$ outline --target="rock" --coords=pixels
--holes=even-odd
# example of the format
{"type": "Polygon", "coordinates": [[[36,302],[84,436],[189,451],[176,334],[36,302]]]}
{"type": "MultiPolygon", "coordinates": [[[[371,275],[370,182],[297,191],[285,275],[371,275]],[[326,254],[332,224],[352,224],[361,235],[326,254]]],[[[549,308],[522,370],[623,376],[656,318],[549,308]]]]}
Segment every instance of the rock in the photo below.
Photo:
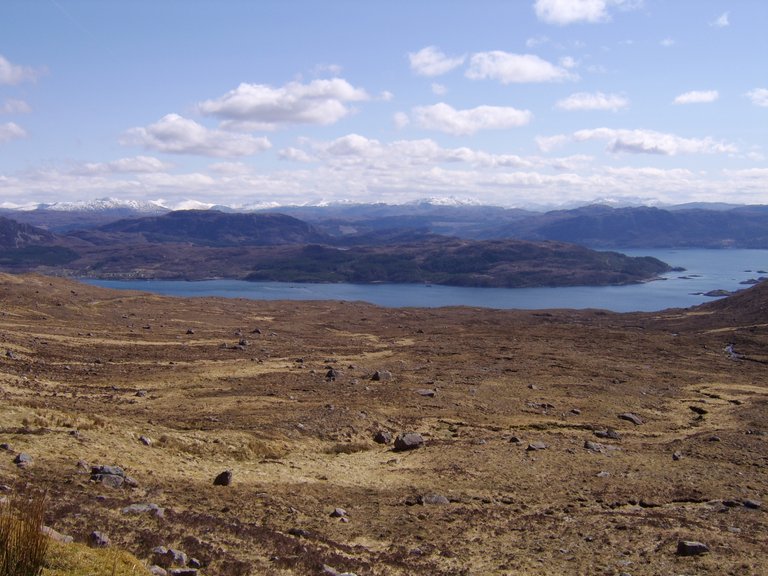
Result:
{"type": "Polygon", "coordinates": [[[122,509],[122,514],[133,514],[152,513],[156,518],[164,518],[164,508],[160,507],[156,504],[150,503],[143,503],[141,504],[132,504],[122,509]]]}
{"type": "Polygon", "coordinates": [[[192,329],[188,329],[186,332],[187,335],[194,335],[195,333],[196,332],[192,329]]]}
{"type": "Polygon", "coordinates": [[[743,501],[744,508],[745,507],[749,509],[760,509],[762,505],[760,501],[751,499],[747,499],[743,501]]]}
{"type": "Polygon", "coordinates": [[[432,389],[420,389],[416,390],[416,392],[420,396],[433,398],[436,394],[436,391],[432,389]]]}
{"type": "Polygon", "coordinates": [[[227,470],[218,474],[215,478],[213,482],[214,486],[228,486],[232,483],[233,474],[231,470],[227,470]]]}
{"type": "Polygon", "coordinates": [[[512,436],[509,438],[509,442],[518,445],[523,443],[522,439],[517,436],[512,436]]]}
{"type": "Polygon", "coordinates": [[[10,451],[12,450],[12,446],[8,443],[0,443],[0,450],[10,451]]]}
{"type": "Polygon", "coordinates": [[[672,455],[672,457],[674,461],[678,461],[682,459],[683,458],[683,454],[679,451],[675,451],[672,455]]]}
{"type": "Polygon", "coordinates": [[[182,551],[175,549],[170,548],[166,551],[165,556],[169,564],[183,567],[187,565],[188,557],[186,553],[182,551]]]}
{"type": "Polygon", "coordinates": [[[154,576],[167,576],[167,571],[163,568],[155,564],[149,567],[149,572],[154,576]]]}
{"type": "Polygon", "coordinates": [[[379,430],[374,436],[374,442],[381,444],[389,444],[392,440],[392,435],[389,431],[383,430],[379,430]]]}
{"type": "Polygon", "coordinates": [[[423,505],[446,505],[450,503],[446,497],[439,494],[427,494],[419,497],[418,502],[423,505]]]}
{"type": "Polygon", "coordinates": [[[380,371],[377,370],[370,379],[376,381],[388,381],[392,379],[392,373],[386,370],[380,371]]]}
{"type": "Polygon", "coordinates": [[[56,541],[63,543],[72,543],[74,540],[72,536],[62,534],[54,529],[47,526],[43,526],[41,530],[43,534],[56,541]]]}
{"type": "Polygon", "coordinates": [[[32,464],[33,458],[28,454],[23,452],[16,455],[14,459],[14,463],[20,468],[24,468],[32,464]]]}
{"type": "Polygon", "coordinates": [[[148,393],[146,390],[140,390],[135,393],[136,398],[137,397],[146,397],[148,393]]]}
{"type": "Polygon", "coordinates": [[[18,359],[18,356],[11,350],[7,350],[6,353],[6,357],[9,359],[13,360],[18,359]]]}
{"type": "Polygon", "coordinates": [[[544,450],[548,448],[548,445],[543,442],[539,441],[529,443],[526,449],[528,451],[539,451],[544,450]]]}
{"type": "Polygon", "coordinates": [[[140,437],[139,435],[139,440],[143,445],[147,446],[151,446],[153,442],[152,441],[149,437],[142,435],[140,437]]]}
{"type": "Polygon", "coordinates": [[[346,572],[340,572],[332,567],[327,565],[322,565],[322,574],[329,576],[356,576],[356,573],[346,572]]]}
{"type": "Polygon", "coordinates": [[[325,377],[329,380],[336,380],[339,376],[339,372],[334,369],[329,369],[326,373],[325,377]]]}
{"type": "Polygon", "coordinates": [[[336,518],[342,518],[347,516],[347,511],[342,508],[338,508],[337,506],[330,514],[330,516],[336,518]]]}
{"type": "Polygon", "coordinates": [[[203,567],[201,561],[196,558],[189,558],[188,565],[191,568],[199,569],[203,567]]]}
{"type": "Polygon", "coordinates": [[[168,572],[169,576],[198,576],[198,570],[190,567],[185,568],[178,568],[172,569],[168,572]]]}
{"type": "Polygon", "coordinates": [[[580,409],[574,408],[570,410],[570,413],[574,415],[581,415],[582,413],[582,411],[580,409]]]}
{"type": "Polygon", "coordinates": [[[298,528],[292,528],[288,530],[288,534],[292,535],[292,536],[304,538],[308,538],[312,537],[312,532],[304,529],[298,528]]]}
{"type": "Polygon", "coordinates": [[[708,441],[713,442],[720,442],[721,440],[721,438],[719,436],[715,435],[708,437],[708,441]]]}
{"type": "Polygon", "coordinates": [[[91,547],[99,548],[108,547],[110,544],[110,540],[108,536],[104,533],[100,531],[93,531],[89,536],[89,543],[91,547]]]}
{"type": "Polygon", "coordinates": [[[695,413],[699,415],[703,415],[708,414],[708,410],[702,407],[694,405],[690,406],[689,405],[689,409],[695,413]]]}
{"type": "Polygon", "coordinates": [[[413,432],[404,433],[397,436],[394,442],[394,451],[404,451],[413,450],[422,447],[424,443],[424,439],[420,434],[413,432]]]}
{"type": "Polygon", "coordinates": [[[642,425],[644,422],[641,417],[633,413],[628,412],[624,413],[618,414],[618,418],[628,421],[636,425],[642,425]]]}
{"type": "Polygon", "coordinates": [[[702,542],[682,540],[678,542],[677,549],[677,555],[684,556],[694,556],[704,554],[709,552],[709,548],[702,542]]]}
{"type": "Polygon", "coordinates": [[[584,441],[584,448],[594,452],[598,452],[602,453],[605,448],[602,444],[588,440],[584,441]]]}
{"type": "Polygon", "coordinates": [[[614,428],[609,428],[605,430],[600,430],[594,431],[594,435],[600,438],[616,440],[621,440],[621,436],[614,428]]]}

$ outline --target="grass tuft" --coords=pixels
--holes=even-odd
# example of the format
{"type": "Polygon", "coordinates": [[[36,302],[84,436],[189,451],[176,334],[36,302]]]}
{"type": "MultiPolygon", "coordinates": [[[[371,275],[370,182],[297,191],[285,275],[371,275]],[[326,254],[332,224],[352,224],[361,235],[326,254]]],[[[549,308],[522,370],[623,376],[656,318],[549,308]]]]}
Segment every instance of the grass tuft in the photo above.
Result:
{"type": "Polygon", "coordinates": [[[7,499],[0,503],[0,576],[38,576],[42,571],[50,539],[42,532],[45,507],[45,495],[37,495],[30,499],[21,498],[7,499]]]}

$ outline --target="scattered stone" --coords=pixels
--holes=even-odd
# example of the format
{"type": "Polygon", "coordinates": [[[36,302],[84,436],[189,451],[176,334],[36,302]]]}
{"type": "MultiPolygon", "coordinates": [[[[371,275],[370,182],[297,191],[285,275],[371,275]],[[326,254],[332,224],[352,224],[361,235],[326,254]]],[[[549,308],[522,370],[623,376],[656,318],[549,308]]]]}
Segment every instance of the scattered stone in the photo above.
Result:
{"type": "Polygon", "coordinates": [[[392,372],[384,370],[382,371],[376,370],[370,380],[377,381],[388,381],[392,379],[392,372]]]}
{"type": "Polygon", "coordinates": [[[450,503],[448,499],[444,496],[439,494],[426,494],[418,497],[418,502],[423,505],[446,505],[450,503]]]}
{"type": "Polygon", "coordinates": [[[618,415],[618,418],[628,421],[636,425],[642,425],[644,422],[641,417],[633,413],[628,412],[626,413],[622,413],[618,415]]]}
{"type": "Polygon", "coordinates": [[[339,377],[339,373],[337,370],[330,368],[326,373],[325,377],[329,380],[335,380],[339,377]]]}
{"type": "Polygon", "coordinates": [[[9,359],[13,360],[18,359],[18,357],[14,352],[13,350],[7,350],[6,353],[6,357],[9,359]]]}
{"type": "Polygon", "coordinates": [[[380,430],[376,432],[373,439],[376,443],[383,444],[389,444],[392,440],[392,434],[388,431],[384,430],[380,430]]]}
{"type": "Polygon", "coordinates": [[[14,463],[20,468],[24,468],[32,464],[33,458],[28,454],[23,452],[16,455],[14,459],[14,463]]]}
{"type": "Polygon", "coordinates": [[[413,450],[422,447],[424,443],[424,439],[420,434],[413,432],[404,433],[397,436],[394,442],[394,451],[404,451],[413,450]]]}
{"type": "Polygon", "coordinates": [[[600,438],[607,439],[617,440],[621,440],[621,436],[614,428],[609,428],[605,430],[600,430],[594,431],[594,435],[600,438]]]}
{"type": "Polygon", "coordinates": [[[510,443],[516,444],[518,445],[523,443],[522,439],[517,436],[511,436],[509,440],[510,443]]]}
{"type": "Polygon", "coordinates": [[[760,509],[762,505],[761,501],[751,499],[747,499],[743,501],[744,508],[745,507],[749,509],[760,509]]]}
{"type": "Polygon", "coordinates": [[[695,413],[702,416],[708,413],[708,412],[709,411],[702,407],[693,405],[688,407],[690,408],[689,409],[695,413]]]}
{"type": "Polygon", "coordinates": [[[346,572],[340,572],[330,566],[324,564],[322,567],[322,574],[329,576],[356,576],[356,573],[346,572]]]}
{"type": "Polygon", "coordinates": [[[187,335],[194,335],[195,333],[196,332],[192,329],[188,329],[186,332],[187,335]]]}
{"type": "Polygon", "coordinates": [[[292,528],[288,530],[288,534],[298,537],[304,538],[308,538],[312,537],[312,533],[307,530],[299,528],[292,528]]]}
{"type": "Polygon", "coordinates": [[[101,465],[91,466],[91,480],[112,488],[121,488],[124,484],[135,488],[138,484],[135,480],[125,474],[125,472],[120,466],[101,465]]]}
{"type": "Polygon", "coordinates": [[[156,504],[152,503],[143,503],[141,504],[132,504],[122,509],[122,514],[133,514],[152,513],[156,518],[164,518],[164,509],[156,504]]]}
{"type": "Polygon", "coordinates": [[[528,451],[539,451],[544,450],[548,448],[548,445],[543,442],[539,441],[529,443],[526,449],[528,451]]]}
{"type": "Polygon", "coordinates": [[[720,442],[721,440],[721,438],[719,436],[715,435],[708,437],[708,441],[713,442],[720,442]]]}
{"type": "Polygon", "coordinates": [[[683,458],[683,454],[679,451],[675,451],[672,455],[672,457],[674,461],[678,461],[682,459],[683,458]]]}
{"type": "Polygon", "coordinates": [[[742,502],[732,499],[726,499],[728,500],[723,500],[722,503],[725,507],[729,508],[733,508],[742,506],[742,502]]]}
{"type": "Polygon", "coordinates": [[[188,562],[188,566],[192,568],[198,569],[202,568],[202,564],[201,561],[196,558],[190,558],[188,562]]]}
{"type": "Polygon", "coordinates": [[[436,390],[430,389],[419,389],[415,392],[420,395],[420,396],[433,398],[436,394],[436,390]]]}
{"type": "Polygon", "coordinates": [[[147,446],[151,446],[153,442],[152,441],[149,437],[142,435],[140,437],[139,435],[139,440],[143,445],[147,446]]]}
{"type": "Polygon", "coordinates": [[[215,478],[213,482],[214,486],[228,486],[232,483],[233,474],[231,470],[227,470],[218,474],[215,478]]]}
{"type": "Polygon", "coordinates": [[[610,472],[604,471],[602,471],[598,473],[597,472],[596,477],[602,478],[605,478],[610,476],[610,472]]]}
{"type": "Polygon", "coordinates": [[[677,555],[684,556],[694,556],[704,554],[709,552],[709,548],[702,542],[682,540],[678,542],[677,549],[677,555]]]}
{"type": "Polygon", "coordinates": [[[11,451],[12,451],[12,446],[8,443],[1,443],[0,446],[0,450],[11,451]]]}
{"type": "Polygon", "coordinates": [[[584,448],[590,451],[602,453],[606,447],[599,443],[588,440],[584,441],[584,448]]]}
{"type": "Polygon", "coordinates": [[[575,408],[570,410],[570,413],[574,415],[581,415],[582,413],[583,412],[579,409],[575,408]]]}
{"type": "Polygon", "coordinates": [[[198,570],[190,567],[185,568],[178,568],[172,569],[168,572],[169,576],[198,576],[198,570]]]}
{"type": "Polygon", "coordinates": [[[135,393],[136,398],[137,397],[146,397],[148,393],[146,390],[140,390],[135,393]]]}
{"type": "Polygon", "coordinates": [[[149,567],[149,572],[154,576],[167,576],[167,571],[163,568],[155,564],[149,567]]]}
{"type": "Polygon", "coordinates": [[[540,388],[534,384],[528,384],[527,387],[532,390],[537,390],[540,388]]]}
{"type": "Polygon", "coordinates": [[[330,514],[330,516],[336,518],[342,518],[347,516],[347,513],[345,509],[336,507],[330,514]]]}
{"type": "Polygon", "coordinates": [[[99,548],[108,547],[110,544],[110,540],[108,536],[104,533],[99,531],[92,531],[89,536],[89,543],[91,547],[99,548]]]}
{"type": "Polygon", "coordinates": [[[71,543],[75,540],[72,536],[62,534],[54,529],[47,526],[43,526],[41,530],[43,534],[47,535],[50,538],[58,542],[64,543],[66,544],[71,543]]]}

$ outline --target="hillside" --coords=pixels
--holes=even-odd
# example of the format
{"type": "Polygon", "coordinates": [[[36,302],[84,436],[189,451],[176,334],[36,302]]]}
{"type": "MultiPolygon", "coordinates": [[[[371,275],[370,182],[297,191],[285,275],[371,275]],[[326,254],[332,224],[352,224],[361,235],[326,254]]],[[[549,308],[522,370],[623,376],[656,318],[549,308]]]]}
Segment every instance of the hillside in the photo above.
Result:
{"type": "Polygon", "coordinates": [[[210,298],[185,299],[105,290],[56,278],[0,275],[0,398],[0,484],[9,496],[44,491],[50,496],[46,524],[82,543],[96,530],[149,565],[170,560],[153,552],[159,545],[186,553],[205,576],[315,576],[343,573],[380,576],[522,576],[531,574],[734,575],[764,573],[768,486],[768,389],[764,364],[740,356],[743,351],[768,350],[765,284],[697,309],[634,314],[563,310],[530,312],[469,309],[385,309],[358,303],[261,302],[210,298]],[[415,433],[424,442],[409,450],[395,449],[395,436],[415,433]],[[222,486],[213,480],[228,471],[222,486]]]}
{"type": "Polygon", "coordinates": [[[670,269],[667,265],[653,258],[631,258],[617,253],[598,252],[566,243],[505,240],[485,241],[461,240],[429,234],[372,234],[338,239],[318,231],[313,226],[290,216],[275,214],[233,214],[214,211],[180,211],[158,216],[121,220],[96,228],[57,236],[42,230],[30,246],[6,251],[0,262],[0,269],[15,271],[34,271],[76,277],[136,279],[141,278],[192,280],[219,278],[300,282],[405,283],[428,283],[463,286],[494,287],[612,285],[646,281],[670,269]]]}

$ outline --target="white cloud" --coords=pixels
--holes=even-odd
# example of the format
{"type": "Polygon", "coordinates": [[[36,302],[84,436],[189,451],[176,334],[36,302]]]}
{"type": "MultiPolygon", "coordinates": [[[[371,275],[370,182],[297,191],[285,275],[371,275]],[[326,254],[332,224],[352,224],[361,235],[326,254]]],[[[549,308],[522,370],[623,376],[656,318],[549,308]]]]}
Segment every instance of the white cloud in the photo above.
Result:
{"type": "Polygon", "coordinates": [[[27,81],[34,81],[44,72],[41,70],[36,70],[30,67],[22,66],[13,64],[0,54],[0,85],[15,85],[27,81]]]}
{"type": "Polygon", "coordinates": [[[549,40],[549,38],[545,36],[539,36],[535,37],[531,37],[526,40],[526,48],[534,48],[540,45],[546,44],[549,40]]]}
{"type": "Polygon", "coordinates": [[[534,11],[539,19],[549,24],[564,25],[581,22],[593,23],[606,22],[611,19],[609,9],[615,7],[626,10],[635,9],[642,4],[641,0],[536,0],[534,4],[534,11]]]}
{"type": "Polygon", "coordinates": [[[417,74],[423,76],[439,76],[451,71],[464,63],[466,56],[449,57],[446,55],[435,46],[428,46],[417,52],[408,54],[411,70],[417,74]]]}
{"type": "Polygon", "coordinates": [[[14,99],[7,99],[0,108],[0,114],[15,114],[28,113],[32,110],[28,103],[22,100],[14,99]]]}
{"type": "Polygon", "coordinates": [[[148,156],[135,156],[137,157],[124,158],[109,162],[99,163],[86,163],[72,171],[73,174],[88,174],[92,175],[99,174],[141,173],[149,173],[160,172],[168,169],[171,166],[156,158],[148,156]]]}
{"type": "Polygon", "coordinates": [[[402,112],[398,112],[393,115],[393,120],[395,125],[398,129],[402,129],[410,123],[410,119],[406,113],[402,112]]]}
{"type": "Polygon", "coordinates": [[[716,141],[710,138],[685,138],[672,134],[658,132],[650,130],[633,130],[602,128],[581,130],[572,134],[573,141],[602,140],[608,141],[608,151],[612,153],[655,154],[674,156],[681,154],[695,154],[734,153],[738,151],[735,145],[716,141]]]}
{"type": "Polygon", "coordinates": [[[676,43],[674,39],[673,39],[669,37],[660,41],[660,45],[664,47],[670,47],[674,45],[676,43]]]}
{"type": "Polygon", "coordinates": [[[483,106],[465,110],[457,110],[443,102],[430,106],[418,107],[413,110],[413,117],[420,126],[427,129],[436,130],[455,135],[471,135],[481,130],[496,129],[505,129],[524,125],[529,123],[533,114],[527,110],[521,110],[511,107],[483,106]]]}
{"type": "Polygon", "coordinates": [[[354,87],[344,79],[335,78],[326,80],[315,80],[307,84],[292,82],[278,88],[260,84],[242,84],[220,98],[199,103],[197,108],[202,114],[216,117],[225,121],[223,126],[247,130],[273,130],[282,125],[291,124],[312,124],[327,125],[335,123],[350,113],[348,103],[369,100],[369,96],[365,90],[354,87]]]}
{"type": "Polygon", "coordinates": [[[471,79],[492,79],[500,81],[502,84],[519,83],[548,82],[576,79],[576,75],[535,55],[527,54],[522,55],[498,51],[476,53],[472,56],[466,76],[471,79]]]}
{"type": "Polygon", "coordinates": [[[764,88],[756,88],[746,93],[746,96],[751,100],[754,105],[762,107],[768,107],[768,89],[764,88]]]}
{"type": "Polygon", "coordinates": [[[674,104],[710,103],[716,101],[719,97],[718,91],[714,90],[707,91],[691,91],[678,95],[674,100],[674,104]]]}
{"type": "Polygon", "coordinates": [[[554,135],[549,137],[537,136],[535,139],[537,146],[541,152],[548,153],[557,148],[561,147],[570,141],[570,138],[566,135],[554,135]]]}
{"type": "Polygon", "coordinates": [[[579,64],[577,60],[570,56],[565,56],[560,59],[559,62],[562,67],[568,69],[572,69],[578,67],[579,64]]]}
{"type": "Polygon", "coordinates": [[[247,165],[241,162],[217,162],[209,165],[209,169],[213,172],[225,176],[237,176],[251,173],[251,168],[247,165]]]}
{"type": "Polygon", "coordinates": [[[729,13],[730,12],[726,11],[713,21],[709,24],[714,27],[721,28],[727,27],[730,25],[729,18],[729,13]]]}
{"type": "Polygon", "coordinates": [[[609,110],[614,112],[629,106],[629,102],[627,98],[617,94],[607,94],[600,92],[593,93],[579,92],[571,95],[557,102],[556,107],[561,109],[570,111],[579,110],[609,110]]]}
{"type": "Polygon", "coordinates": [[[232,133],[220,130],[212,130],[194,121],[175,114],[168,114],[159,121],[145,128],[139,127],[128,130],[120,142],[125,145],[136,145],[166,153],[187,154],[217,157],[245,156],[261,152],[271,147],[269,140],[263,137],[257,138],[249,135],[232,133]]]}
{"type": "Polygon", "coordinates": [[[8,142],[12,140],[23,138],[27,136],[27,134],[25,130],[13,122],[2,124],[0,124],[0,143],[8,142]]]}
{"type": "Polygon", "coordinates": [[[314,158],[310,156],[307,152],[301,149],[293,147],[289,147],[279,151],[279,158],[282,160],[294,162],[307,163],[314,161],[314,158]]]}
{"type": "Polygon", "coordinates": [[[446,86],[443,85],[438,83],[432,83],[431,86],[432,93],[436,95],[441,96],[446,94],[448,90],[447,90],[446,86]]]}

